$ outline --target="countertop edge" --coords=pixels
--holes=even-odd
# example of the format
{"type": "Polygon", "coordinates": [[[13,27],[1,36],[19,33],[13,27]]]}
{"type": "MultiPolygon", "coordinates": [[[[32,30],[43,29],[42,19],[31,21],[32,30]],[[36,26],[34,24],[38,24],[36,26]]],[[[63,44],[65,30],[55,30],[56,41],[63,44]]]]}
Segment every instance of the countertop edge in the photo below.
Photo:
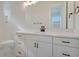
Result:
{"type": "Polygon", "coordinates": [[[75,38],[79,38],[79,33],[76,33],[72,32],[74,33],[62,32],[28,32],[24,31],[26,32],[17,31],[16,34],[23,34],[27,35],[25,34],[32,35],[37,35],[50,36],[58,37],[62,37],[75,38]]]}

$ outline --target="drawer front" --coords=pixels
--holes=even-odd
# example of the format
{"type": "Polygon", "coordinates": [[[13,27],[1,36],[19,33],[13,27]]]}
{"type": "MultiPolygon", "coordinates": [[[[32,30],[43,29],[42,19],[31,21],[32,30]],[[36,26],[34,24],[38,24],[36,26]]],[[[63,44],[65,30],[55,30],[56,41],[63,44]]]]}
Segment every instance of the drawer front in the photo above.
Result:
{"type": "Polygon", "coordinates": [[[79,49],[79,40],[77,39],[65,38],[54,38],[54,39],[53,43],[56,44],[67,45],[67,46],[78,47],[79,49]]]}
{"type": "Polygon", "coordinates": [[[61,46],[57,45],[53,45],[53,56],[56,57],[69,57],[68,54],[69,56],[69,52],[66,48],[66,47],[61,46]],[[67,54],[67,56],[66,56],[62,54],[67,54]]]}
{"type": "Polygon", "coordinates": [[[25,45],[23,41],[17,41],[16,43],[16,47],[20,47],[25,48],[25,45]]]}
{"type": "Polygon", "coordinates": [[[53,56],[56,57],[79,57],[79,49],[75,48],[68,47],[66,46],[54,45],[53,48],[53,56]]]}
{"type": "Polygon", "coordinates": [[[21,49],[17,49],[19,50],[16,50],[16,57],[25,57],[26,56],[26,52],[21,49]]]}
{"type": "Polygon", "coordinates": [[[16,39],[17,39],[21,40],[25,38],[25,35],[23,34],[16,34],[16,39]]]}
{"type": "Polygon", "coordinates": [[[17,42],[15,48],[15,52],[17,57],[22,57],[26,56],[26,50],[25,46],[23,42],[17,42]]]}
{"type": "Polygon", "coordinates": [[[27,41],[27,39],[33,39],[39,41],[48,42],[52,42],[52,37],[47,36],[35,35],[25,35],[27,41]]]}

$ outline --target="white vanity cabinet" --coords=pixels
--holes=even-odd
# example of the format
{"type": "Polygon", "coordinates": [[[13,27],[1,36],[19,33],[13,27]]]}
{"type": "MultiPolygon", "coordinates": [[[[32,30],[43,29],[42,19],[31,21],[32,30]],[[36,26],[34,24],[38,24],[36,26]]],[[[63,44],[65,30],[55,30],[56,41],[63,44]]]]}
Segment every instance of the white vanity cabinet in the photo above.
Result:
{"type": "Polygon", "coordinates": [[[57,37],[55,37],[53,41],[53,56],[56,57],[79,57],[79,39],[69,38],[65,37],[67,38],[57,37]]]}
{"type": "Polygon", "coordinates": [[[52,57],[52,37],[48,36],[36,35],[25,35],[26,37],[25,41],[27,49],[28,49],[27,55],[29,56],[27,57],[52,57]]]}

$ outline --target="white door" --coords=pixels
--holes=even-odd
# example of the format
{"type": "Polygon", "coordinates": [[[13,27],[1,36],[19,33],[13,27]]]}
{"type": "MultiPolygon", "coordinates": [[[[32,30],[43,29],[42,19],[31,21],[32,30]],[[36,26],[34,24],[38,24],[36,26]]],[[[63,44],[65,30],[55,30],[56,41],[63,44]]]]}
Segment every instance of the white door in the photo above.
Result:
{"type": "Polygon", "coordinates": [[[32,40],[29,39],[25,41],[27,50],[27,56],[30,57],[36,57],[37,56],[36,51],[36,41],[32,39],[32,40]]]}
{"type": "Polygon", "coordinates": [[[40,42],[38,42],[37,47],[37,56],[40,57],[52,57],[52,44],[48,43],[40,42]]]}
{"type": "Polygon", "coordinates": [[[67,20],[66,18],[67,22],[68,30],[72,31],[74,29],[75,25],[74,21],[75,23],[74,16],[74,2],[72,1],[69,2],[68,0],[67,5],[67,20]]]}

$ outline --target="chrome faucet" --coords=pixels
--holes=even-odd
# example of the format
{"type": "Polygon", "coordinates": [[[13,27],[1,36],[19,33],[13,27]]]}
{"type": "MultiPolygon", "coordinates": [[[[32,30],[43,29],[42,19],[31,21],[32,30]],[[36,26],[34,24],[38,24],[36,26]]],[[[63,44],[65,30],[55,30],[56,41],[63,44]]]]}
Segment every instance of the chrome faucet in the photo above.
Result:
{"type": "Polygon", "coordinates": [[[45,26],[41,26],[40,30],[41,32],[45,32],[46,29],[45,26]]]}

